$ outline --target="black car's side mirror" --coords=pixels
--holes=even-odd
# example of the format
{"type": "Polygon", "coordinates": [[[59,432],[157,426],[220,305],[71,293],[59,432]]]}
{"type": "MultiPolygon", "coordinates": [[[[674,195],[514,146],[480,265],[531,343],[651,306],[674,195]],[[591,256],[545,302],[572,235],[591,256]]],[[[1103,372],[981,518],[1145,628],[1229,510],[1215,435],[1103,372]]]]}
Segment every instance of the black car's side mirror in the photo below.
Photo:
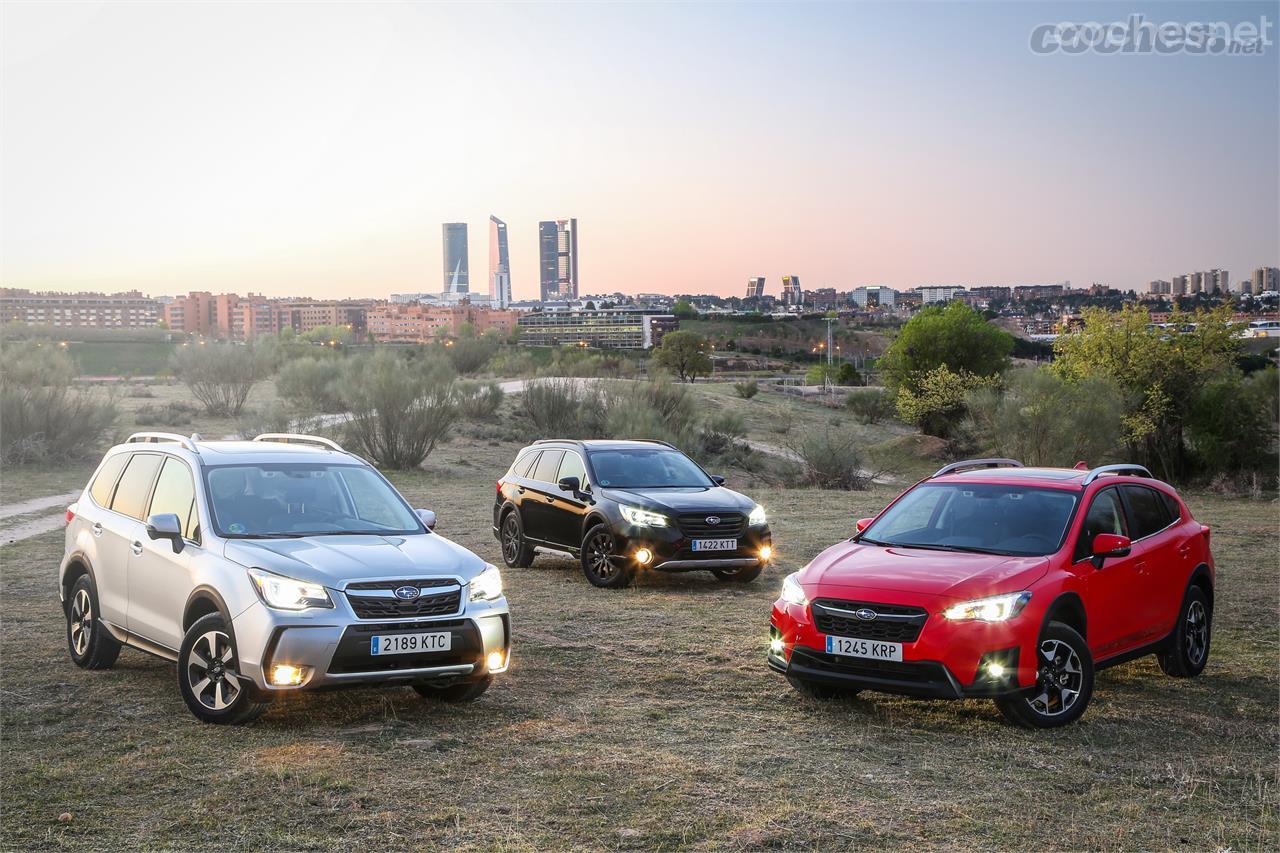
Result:
{"type": "Polygon", "coordinates": [[[562,477],[558,482],[558,486],[562,490],[576,494],[581,491],[581,483],[580,478],[573,476],[562,477]]]}
{"type": "Polygon", "coordinates": [[[145,529],[149,538],[156,540],[164,538],[170,540],[174,553],[180,553],[184,547],[180,518],[175,513],[158,513],[150,516],[146,522],[145,529]]]}
{"type": "Polygon", "coordinates": [[[718,475],[711,475],[711,478],[717,486],[723,486],[726,480],[725,477],[718,475]]]}

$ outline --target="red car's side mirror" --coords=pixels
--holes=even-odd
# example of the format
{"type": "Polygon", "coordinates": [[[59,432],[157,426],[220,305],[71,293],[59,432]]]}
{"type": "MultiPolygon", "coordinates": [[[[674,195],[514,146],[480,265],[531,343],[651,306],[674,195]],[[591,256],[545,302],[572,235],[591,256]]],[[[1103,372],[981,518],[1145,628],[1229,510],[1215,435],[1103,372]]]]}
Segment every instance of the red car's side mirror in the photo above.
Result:
{"type": "Polygon", "coordinates": [[[875,519],[873,518],[861,518],[856,521],[856,530],[859,534],[866,529],[875,519]]]}
{"type": "Polygon", "coordinates": [[[1131,540],[1126,536],[1114,534],[1100,533],[1095,536],[1092,542],[1091,552],[1094,566],[1100,569],[1105,558],[1111,558],[1128,556],[1131,552],[1131,540]]]}

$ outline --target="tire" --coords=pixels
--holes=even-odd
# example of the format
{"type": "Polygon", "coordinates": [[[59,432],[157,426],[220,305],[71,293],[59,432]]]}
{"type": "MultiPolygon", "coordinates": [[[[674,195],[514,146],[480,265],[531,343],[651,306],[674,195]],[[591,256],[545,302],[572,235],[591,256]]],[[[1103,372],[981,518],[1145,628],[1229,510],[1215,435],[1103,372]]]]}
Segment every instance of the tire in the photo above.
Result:
{"type": "Polygon", "coordinates": [[[1156,655],[1163,673],[1175,677],[1194,677],[1202,672],[1208,661],[1211,638],[1212,610],[1204,590],[1196,585],[1188,587],[1179,611],[1177,623],[1168,646],[1156,655]]]}
{"type": "Polygon", "coordinates": [[[763,569],[763,565],[758,565],[732,569],[710,569],[711,573],[719,580],[725,582],[748,583],[759,577],[763,569]]]}
{"type": "Polygon", "coordinates": [[[532,564],[535,554],[533,548],[529,546],[523,535],[523,530],[518,511],[512,509],[503,516],[500,532],[500,543],[505,565],[510,568],[527,568],[532,564]]]}
{"type": "Polygon", "coordinates": [[[112,668],[122,647],[101,622],[96,586],[91,576],[87,573],[80,576],[73,585],[64,609],[67,623],[66,633],[69,653],[72,660],[80,668],[92,670],[112,668]]]}
{"type": "Polygon", "coordinates": [[[1070,724],[1084,713],[1091,698],[1094,681],[1094,667],[1092,657],[1084,638],[1068,625],[1051,621],[1042,632],[1037,648],[1037,682],[1034,687],[1012,695],[997,697],[995,702],[1002,714],[1010,721],[1027,728],[1052,728],[1070,724]]]}
{"type": "Polygon", "coordinates": [[[598,524],[587,531],[582,543],[580,561],[584,574],[592,585],[602,588],[619,589],[629,585],[633,576],[633,568],[624,560],[619,564],[621,557],[616,553],[617,540],[606,525],[598,524]]]}
{"type": "Polygon", "coordinates": [[[796,677],[788,675],[787,680],[793,689],[806,698],[823,701],[831,700],[842,697],[847,698],[854,698],[860,691],[855,688],[842,688],[819,682],[806,681],[796,677]]]}
{"type": "Polygon", "coordinates": [[[413,685],[414,690],[423,698],[453,704],[468,703],[477,700],[491,685],[493,680],[492,676],[486,676],[478,680],[454,684],[443,687],[438,687],[427,684],[417,684],[413,685]]]}
{"type": "Polygon", "coordinates": [[[191,712],[203,722],[232,725],[248,723],[261,716],[271,702],[269,698],[263,699],[251,679],[239,673],[239,662],[233,633],[221,614],[213,613],[198,619],[186,632],[180,647],[177,671],[179,691],[191,712]]]}

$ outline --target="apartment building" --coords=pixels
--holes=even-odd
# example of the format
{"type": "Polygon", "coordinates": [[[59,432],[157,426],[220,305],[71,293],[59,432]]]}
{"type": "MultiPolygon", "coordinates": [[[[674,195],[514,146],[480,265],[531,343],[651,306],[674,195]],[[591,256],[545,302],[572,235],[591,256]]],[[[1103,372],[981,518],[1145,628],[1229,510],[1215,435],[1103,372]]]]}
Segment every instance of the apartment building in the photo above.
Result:
{"type": "Polygon", "coordinates": [[[160,318],[160,303],[136,290],[111,294],[91,293],[36,292],[17,288],[1,288],[0,293],[0,322],[18,322],[59,327],[85,327],[115,329],[144,328],[156,326],[160,318]]]}
{"type": "Polygon", "coordinates": [[[494,329],[504,336],[510,335],[517,325],[517,312],[462,303],[448,306],[413,304],[385,304],[370,308],[367,313],[367,332],[380,342],[421,343],[460,335],[464,325],[469,325],[479,335],[494,329]]]}
{"type": "Polygon", "coordinates": [[[665,333],[676,329],[678,325],[674,315],[655,313],[639,307],[622,307],[589,309],[573,307],[557,308],[520,314],[518,321],[521,332],[520,342],[527,345],[542,346],[572,345],[608,349],[648,349],[658,344],[665,333]]]}

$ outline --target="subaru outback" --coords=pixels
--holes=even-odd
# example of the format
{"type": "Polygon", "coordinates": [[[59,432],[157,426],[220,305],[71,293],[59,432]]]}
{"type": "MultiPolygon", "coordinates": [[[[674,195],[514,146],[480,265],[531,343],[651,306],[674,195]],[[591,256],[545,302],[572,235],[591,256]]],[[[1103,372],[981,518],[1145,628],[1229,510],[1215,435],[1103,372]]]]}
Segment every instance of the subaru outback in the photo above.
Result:
{"type": "Polygon", "coordinates": [[[423,696],[449,702],[474,701],[509,664],[510,622],[499,570],[434,531],[435,514],[413,509],[372,466],[325,438],[267,433],[251,441],[207,441],[164,433],[138,433],[106,454],[81,496],[69,507],[58,589],[66,619],[66,637],[72,662],[86,669],[109,668],[125,644],[177,663],[178,691],[193,714],[208,723],[244,723],[258,716],[280,692],[370,684],[410,685],[423,696]]]}

